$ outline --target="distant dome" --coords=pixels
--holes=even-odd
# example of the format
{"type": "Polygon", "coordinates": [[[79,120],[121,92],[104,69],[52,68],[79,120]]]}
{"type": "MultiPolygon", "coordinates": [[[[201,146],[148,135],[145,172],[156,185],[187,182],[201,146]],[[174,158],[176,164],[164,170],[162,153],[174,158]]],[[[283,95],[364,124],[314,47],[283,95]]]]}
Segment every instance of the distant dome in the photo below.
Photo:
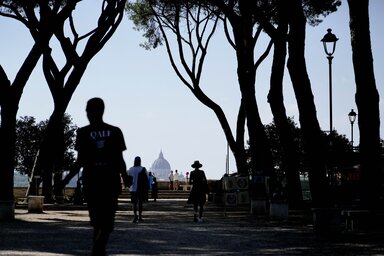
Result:
{"type": "Polygon", "coordinates": [[[149,171],[153,173],[158,179],[163,180],[168,180],[168,177],[171,170],[171,167],[169,163],[164,157],[162,151],[160,151],[159,157],[153,163],[149,171]]]}

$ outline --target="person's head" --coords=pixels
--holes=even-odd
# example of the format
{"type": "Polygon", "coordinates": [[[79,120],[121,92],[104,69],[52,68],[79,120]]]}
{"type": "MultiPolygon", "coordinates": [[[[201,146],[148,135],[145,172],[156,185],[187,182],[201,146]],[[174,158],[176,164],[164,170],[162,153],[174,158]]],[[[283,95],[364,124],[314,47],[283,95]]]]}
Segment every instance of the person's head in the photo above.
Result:
{"type": "Polygon", "coordinates": [[[136,156],[134,160],[134,166],[140,166],[141,164],[141,158],[138,156],[136,156]]]}
{"type": "Polygon", "coordinates": [[[190,166],[195,169],[198,169],[203,166],[202,165],[197,159],[195,162],[194,160],[194,163],[190,166]]]}
{"type": "Polygon", "coordinates": [[[89,100],[88,100],[86,108],[87,116],[91,124],[98,123],[102,122],[102,119],[104,111],[105,106],[103,100],[100,98],[99,98],[96,97],[89,100]]]}

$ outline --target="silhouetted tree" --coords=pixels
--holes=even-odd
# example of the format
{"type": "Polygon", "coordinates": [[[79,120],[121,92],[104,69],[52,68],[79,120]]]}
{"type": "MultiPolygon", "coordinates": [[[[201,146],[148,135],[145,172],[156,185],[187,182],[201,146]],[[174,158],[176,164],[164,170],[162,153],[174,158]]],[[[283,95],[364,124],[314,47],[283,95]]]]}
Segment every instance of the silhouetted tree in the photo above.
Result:
{"type": "MultiPolygon", "coordinates": [[[[15,129],[16,123],[16,117],[20,100],[25,86],[31,74],[42,54],[47,48],[47,46],[53,34],[54,25],[62,20],[67,18],[66,14],[73,8],[73,1],[63,7],[61,5],[63,1],[48,1],[53,5],[48,5],[46,1],[26,1],[2,0],[0,3],[0,16],[14,19],[24,24],[29,30],[34,42],[32,47],[16,75],[14,81],[9,80],[2,66],[0,64],[0,98],[1,116],[0,139],[0,144],[2,148],[2,156],[0,159],[0,211],[2,201],[14,201],[13,190],[13,181],[16,133],[15,129]],[[35,9],[40,6],[39,12],[35,12],[35,9]],[[51,13],[58,14],[52,17],[51,13]],[[38,13],[39,18],[35,17],[38,13]]],[[[14,213],[7,213],[6,216],[13,216],[14,213]]]]}
{"type": "Polygon", "coordinates": [[[0,69],[1,120],[1,127],[0,134],[1,146],[5,148],[3,156],[0,160],[0,200],[13,200],[13,174],[14,162],[16,114],[23,89],[33,69],[36,65],[41,55],[44,54],[43,61],[43,70],[54,101],[54,110],[50,118],[37,162],[39,174],[43,175],[45,182],[43,192],[50,200],[52,188],[52,171],[57,161],[62,161],[64,152],[63,132],[62,119],[68,104],[89,62],[101,49],[114,33],[122,19],[126,0],[105,0],[101,2],[101,13],[96,28],[83,35],[78,35],[72,14],[79,1],[14,1],[0,1],[0,15],[20,21],[28,28],[35,42],[31,51],[12,84],[7,77],[2,67],[0,69]],[[57,67],[49,43],[53,34],[59,42],[66,60],[62,68],[57,67]],[[80,55],[76,50],[79,46],[79,41],[89,38],[80,55]]]}
{"type": "MultiPolygon", "coordinates": [[[[17,118],[16,129],[16,134],[17,138],[16,143],[16,157],[15,170],[30,177],[32,176],[32,172],[34,168],[36,157],[39,151],[40,145],[47,127],[48,120],[37,122],[34,117],[28,116],[17,118]]],[[[62,164],[62,168],[66,170],[74,163],[74,153],[75,133],[77,126],[73,124],[70,116],[66,114],[64,116],[64,140],[65,146],[64,158],[62,164]]],[[[37,187],[33,183],[27,194],[35,194],[34,188],[37,187]]]]}
{"type": "MultiPolygon", "coordinates": [[[[280,141],[282,152],[281,164],[284,165],[287,183],[286,187],[288,196],[288,204],[291,209],[300,208],[303,204],[303,198],[300,180],[299,165],[299,153],[294,142],[291,126],[287,117],[284,104],[283,87],[283,80],[286,66],[287,44],[288,22],[286,15],[285,8],[288,8],[286,1],[276,1],[275,13],[272,12],[272,21],[275,20],[276,26],[276,32],[272,34],[272,39],[274,44],[274,48],[271,73],[270,78],[270,89],[268,95],[268,99],[274,119],[274,123],[276,127],[280,141]]],[[[273,147],[272,145],[272,154],[274,154],[273,147]]]]}
{"type": "Polygon", "coordinates": [[[380,139],[379,95],[377,90],[374,73],[369,24],[369,13],[368,11],[369,1],[348,0],[350,21],[350,27],[352,51],[352,56],[356,86],[356,91],[355,98],[359,116],[358,121],[360,136],[360,143],[359,145],[361,160],[362,188],[363,204],[367,207],[374,209],[378,207],[383,207],[384,187],[384,170],[380,166],[380,156],[381,152],[380,139]]]}
{"type": "Polygon", "coordinates": [[[52,196],[52,171],[61,172],[56,168],[60,168],[65,150],[62,119],[71,98],[82,78],[88,65],[92,59],[104,46],[113,35],[121,22],[124,15],[124,11],[126,0],[103,0],[101,3],[101,11],[95,27],[88,32],[81,35],[78,33],[76,25],[71,13],[67,21],[64,20],[60,23],[56,24],[54,35],[60,44],[63,55],[66,58],[64,64],[60,67],[61,59],[56,58],[51,48],[43,53],[43,71],[54,102],[54,109],[47,126],[46,133],[42,142],[37,161],[37,174],[43,175],[43,194],[46,200],[51,200],[52,196]]]}
{"type": "Polygon", "coordinates": [[[136,3],[127,5],[128,15],[133,21],[137,29],[146,31],[144,35],[149,41],[141,45],[147,49],[154,48],[164,43],[172,66],[175,72],[180,79],[200,102],[209,108],[213,110],[220,123],[234,156],[239,173],[247,173],[244,143],[244,135],[245,115],[242,104],[240,104],[236,130],[236,136],[234,136],[224,112],[221,107],[210,98],[202,89],[200,85],[200,81],[203,71],[203,66],[206,56],[209,43],[216,29],[219,18],[214,11],[204,4],[199,4],[198,1],[164,1],[140,1],[136,3]],[[172,48],[173,42],[173,38],[176,43],[176,47],[172,48]]]}
{"type": "MultiPolygon", "coordinates": [[[[299,119],[303,135],[303,141],[305,150],[309,160],[309,179],[313,205],[316,207],[329,207],[331,203],[329,187],[326,176],[326,164],[323,156],[326,150],[325,143],[316,114],[316,108],[314,103],[310,80],[307,72],[304,52],[305,48],[305,40],[306,22],[305,9],[303,3],[308,1],[296,0],[288,0],[289,8],[286,12],[289,26],[288,43],[288,50],[289,56],[287,64],[297,102],[300,115],[299,119]]],[[[337,1],[326,1],[331,9],[335,10],[340,3],[337,1]]]]}
{"type": "MultiPolygon", "coordinates": [[[[332,138],[332,147],[330,143],[328,143],[326,148],[324,157],[326,165],[329,166],[327,173],[327,182],[332,185],[332,178],[339,173],[343,173],[359,163],[359,156],[358,152],[354,152],[350,142],[345,135],[341,135],[334,131],[334,135],[332,138]]],[[[288,168],[284,159],[286,154],[284,146],[281,142],[280,133],[277,128],[276,123],[273,122],[265,126],[266,132],[271,145],[273,159],[273,163],[278,173],[282,176],[289,177],[288,168]]],[[[289,118],[287,123],[289,124],[288,128],[293,137],[294,145],[298,159],[298,172],[303,175],[307,175],[310,168],[309,160],[303,146],[303,135],[301,130],[293,120],[293,118],[289,118]]],[[[330,137],[324,132],[321,133],[324,140],[328,141],[330,137]]],[[[292,195],[288,192],[287,196],[289,201],[292,195]]],[[[335,198],[333,198],[329,201],[333,203],[335,198]]],[[[301,189],[299,193],[303,193],[301,189]]]]}
{"type": "MultiPolygon", "coordinates": [[[[197,98],[204,104],[212,109],[216,114],[222,126],[229,145],[234,155],[239,174],[248,174],[249,170],[245,168],[244,147],[244,126],[246,122],[251,143],[251,150],[253,157],[257,157],[260,161],[252,161],[255,165],[253,169],[255,173],[263,174],[265,175],[273,169],[270,160],[270,152],[266,149],[268,145],[258,112],[254,88],[255,76],[255,71],[257,67],[266,56],[270,46],[257,62],[254,61],[254,51],[255,43],[261,32],[259,28],[256,35],[252,35],[252,30],[256,23],[245,21],[251,17],[248,17],[246,7],[242,9],[244,13],[232,18],[231,22],[237,23],[231,24],[234,29],[234,36],[235,40],[231,40],[227,29],[226,31],[229,41],[236,51],[238,62],[238,73],[242,96],[238,114],[236,140],[234,140],[231,130],[220,107],[207,97],[202,95],[201,89],[198,83],[200,78],[204,58],[197,59],[196,51],[192,53],[192,60],[191,69],[186,67],[185,58],[181,62],[191,80],[191,85],[187,84],[197,98]],[[191,78],[191,73],[194,76],[195,66],[197,71],[197,76],[191,78]],[[256,140],[255,136],[258,136],[258,145],[256,146],[256,140]],[[245,39],[250,41],[244,42],[245,39]],[[244,29],[244,25],[248,26],[244,29]]],[[[200,33],[197,40],[196,49],[200,50],[205,58],[207,44],[200,43],[203,35],[209,25],[208,21],[217,22],[219,18],[223,19],[221,12],[209,5],[204,1],[177,2],[157,1],[140,1],[139,4],[128,6],[131,11],[131,18],[135,23],[137,27],[146,31],[145,36],[149,39],[148,42],[155,47],[164,40],[166,44],[168,52],[172,54],[167,33],[168,32],[176,34],[178,46],[178,52],[183,54],[180,58],[184,58],[183,49],[189,50],[194,46],[191,37],[196,32],[200,33]],[[188,35],[184,37],[181,36],[179,27],[180,22],[185,22],[187,28],[191,28],[188,35]],[[190,10],[195,11],[196,18],[189,17],[185,15],[190,10]],[[181,14],[176,12],[180,11],[181,7],[187,9],[181,14]],[[184,49],[180,43],[184,43],[188,46],[184,49]],[[152,15],[156,18],[151,19],[152,15]]],[[[177,68],[174,62],[172,55],[170,55],[172,65],[183,82],[186,83],[185,78],[181,77],[181,73],[177,68]]],[[[237,15],[234,10],[230,15],[237,15]]],[[[224,14],[225,18],[229,15],[224,14]]]]}

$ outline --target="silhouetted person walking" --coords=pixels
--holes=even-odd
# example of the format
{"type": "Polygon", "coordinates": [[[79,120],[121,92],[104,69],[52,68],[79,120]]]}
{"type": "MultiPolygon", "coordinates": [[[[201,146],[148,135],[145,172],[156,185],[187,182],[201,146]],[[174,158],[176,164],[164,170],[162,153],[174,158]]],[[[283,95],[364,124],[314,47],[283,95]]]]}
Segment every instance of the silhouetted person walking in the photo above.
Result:
{"type": "Polygon", "coordinates": [[[133,183],[130,188],[131,197],[131,201],[133,205],[133,210],[134,216],[133,223],[142,222],[143,220],[142,216],[143,208],[143,203],[148,201],[149,179],[148,173],[145,167],[141,167],[141,159],[138,155],[134,160],[134,165],[128,171],[128,175],[133,176],[133,183]]]}
{"type": "Polygon", "coordinates": [[[174,186],[174,175],[172,170],[171,169],[169,176],[168,175],[169,181],[169,190],[173,190],[174,186]]]}
{"type": "Polygon", "coordinates": [[[158,194],[158,190],[157,179],[152,172],[149,172],[149,184],[151,195],[151,197],[155,203],[157,200],[158,194]]]}
{"type": "Polygon", "coordinates": [[[206,201],[206,195],[208,192],[208,185],[206,177],[204,172],[205,171],[198,169],[202,167],[202,165],[199,161],[196,161],[190,166],[195,169],[190,173],[190,177],[189,184],[192,185],[192,188],[187,202],[190,204],[193,204],[194,212],[194,222],[203,222],[202,218],[204,209],[204,205],[206,201]]]}
{"type": "Polygon", "coordinates": [[[88,208],[91,225],[94,229],[92,255],[106,255],[106,247],[110,234],[114,228],[115,215],[118,204],[118,196],[121,191],[121,175],[126,181],[126,165],[124,161],[122,153],[126,148],[122,132],[119,128],[103,122],[104,104],[102,98],[92,98],[87,102],[86,111],[90,123],[89,125],[78,129],[75,149],[78,151],[78,155],[77,160],[70,172],[63,181],[63,187],[71,180],[71,178],[83,168],[82,177],[84,195],[88,208]]]}

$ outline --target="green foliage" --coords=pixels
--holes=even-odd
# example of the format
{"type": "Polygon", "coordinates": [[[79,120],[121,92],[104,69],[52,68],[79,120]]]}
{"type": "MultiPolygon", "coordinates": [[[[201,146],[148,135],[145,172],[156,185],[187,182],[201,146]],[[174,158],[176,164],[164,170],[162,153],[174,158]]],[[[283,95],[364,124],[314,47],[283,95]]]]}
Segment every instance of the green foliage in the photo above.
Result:
{"type": "Polygon", "coordinates": [[[345,135],[340,135],[335,131],[331,134],[326,136],[327,146],[328,146],[327,165],[332,169],[342,169],[343,167],[356,165],[358,162],[358,158],[356,154],[353,150],[352,146],[350,142],[345,135]]]}
{"type": "MultiPolygon", "coordinates": [[[[267,137],[268,137],[272,152],[273,164],[276,170],[284,172],[283,168],[284,164],[283,159],[283,150],[275,123],[273,121],[272,123],[265,125],[265,129],[267,137]]],[[[294,141],[299,152],[300,162],[300,172],[306,172],[305,164],[305,160],[302,140],[302,136],[300,128],[298,128],[297,124],[294,122],[293,117],[289,117],[288,122],[294,141]]]]}
{"type": "Polygon", "coordinates": [[[37,152],[41,137],[41,124],[37,124],[35,118],[28,116],[24,116],[17,120],[16,125],[16,138],[17,136],[16,145],[16,160],[15,169],[22,174],[27,174],[29,175],[32,169],[37,152]]]}
{"type": "Polygon", "coordinates": [[[138,31],[144,31],[143,35],[148,41],[140,45],[148,50],[152,48],[156,48],[157,46],[162,45],[163,40],[161,32],[159,29],[158,25],[150,4],[151,1],[144,0],[142,1],[136,1],[135,3],[127,2],[126,9],[127,15],[133,22],[135,26],[134,29],[138,31]]]}
{"type": "Polygon", "coordinates": [[[314,26],[317,25],[322,22],[322,20],[319,16],[325,17],[331,13],[332,13],[338,10],[337,9],[341,4],[341,0],[302,0],[304,13],[306,17],[309,24],[314,26]]]}
{"type": "MultiPolygon", "coordinates": [[[[40,5],[40,1],[38,0],[0,0],[0,14],[9,14],[4,16],[13,17],[19,19],[22,17],[27,17],[26,12],[30,11],[31,8],[39,8],[39,6],[43,7],[47,2],[47,7],[54,8],[58,9],[57,8],[65,6],[67,4],[67,0],[55,0],[43,1],[43,5],[40,5]]],[[[75,1],[79,1],[81,0],[77,0],[75,1]]]]}
{"type": "MultiPolygon", "coordinates": [[[[23,174],[30,175],[34,165],[36,157],[48,123],[48,120],[37,123],[34,117],[28,116],[24,116],[17,120],[16,125],[16,147],[15,170],[23,174]]],[[[72,119],[69,115],[65,115],[63,121],[65,125],[64,130],[64,143],[65,147],[63,167],[66,169],[73,164],[75,159],[74,155],[75,133],[78,127],[72,123],[72,119]]]]}
{"type": "MultiPolygon", "coordinates": [[[[338,134],[336,130],[330,135],[323,132],[323,137],[326,147],[327,154],[325,156],[328,169],[337,170],[343,169],[343,168],[357,164],[359,160],[357,153],[353,151],[352,145],[345,135],[338,134]]],[[[272,152],[273,162],[276,171],[280,172],[284,172],[283,154],[284,154],[277,130],[274,122],[273,122],[265,126],[266,133],[269,140],[272,152]]],[[[301,130],[293,120],[293,118],[288,118],[288,122],[297,148],[299,153],[299,162],[300,173],[306,173],[308,169],[308,164],[302,141],[302,137],[301,130]]]]}
{"type": "MultiPolygon", "coordinates": [[[[206,0],[137,0],[135,3],[128,2],[125,8],[128,18],[132,20],[135,26],[134,29],[138,31],[144,31],[143,37],[147,39],[147,42],[141,44],[141,46],[148,50],[162,45],[165,39],[161,29],[172,31],[175,35],[179,35],[183,32],[178,31],[179,24],[183,24],[185,29],[190,32],[193,31],[198,31],[198,27],[208,19],[212,19],[215,20],[216,16],[214,13],[219,14],[217,10],[213,11],[212,5],[206,0]]],[[[200,33],[204,33],[201,30],[200,33]]]]}

